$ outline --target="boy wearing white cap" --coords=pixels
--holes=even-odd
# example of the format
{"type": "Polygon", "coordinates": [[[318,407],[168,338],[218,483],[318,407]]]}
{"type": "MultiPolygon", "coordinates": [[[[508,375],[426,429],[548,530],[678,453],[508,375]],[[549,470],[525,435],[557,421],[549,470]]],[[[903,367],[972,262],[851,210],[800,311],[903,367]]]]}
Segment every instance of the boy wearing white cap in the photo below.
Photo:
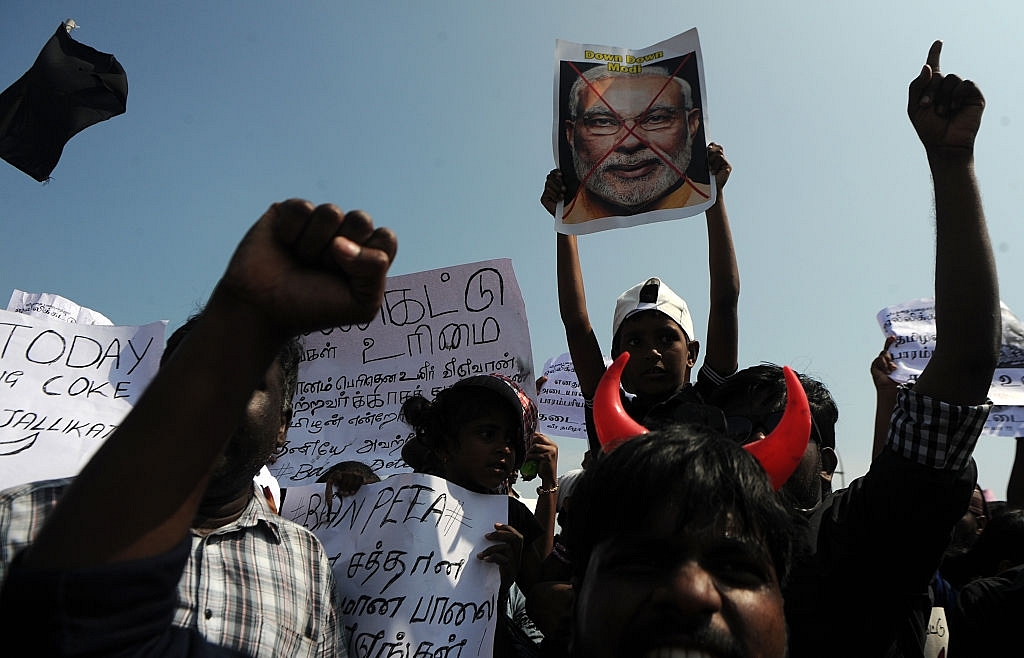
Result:
{"type": "MultiPolygon", "coordinates": [[[[625,407],[636,420],[650,426],[673,420],[701,420],[716,425],[724,422],[720,414],[703,404],[706,394],[737,369],[739,275],[722,190],[732,170],[719,144],[708,145],[708,163],[718,187],[718,201],[706,211],[708,235],[710,282],[710,302],[705,356],[695,384],[691,384],[691,370],[696,364],[700,349],[686,302],[657,277],[650,278],[625,291],[617,300],[613,317],[612,358],[628,351],[631,356],[621,380],[628,397],[625,407]]],[[[557,265],[559,304],[569,350],[584,399],[591,400],[605,368],[603,351],[590,322],[575,236],[557,233],[557,265]]],[[[560,171],[554,170],[548,176],[541,202],[550,213],[565,193],[560,171]]],[[[600,448],[591,429],[591,448],[596,455],[600,448]]]]}

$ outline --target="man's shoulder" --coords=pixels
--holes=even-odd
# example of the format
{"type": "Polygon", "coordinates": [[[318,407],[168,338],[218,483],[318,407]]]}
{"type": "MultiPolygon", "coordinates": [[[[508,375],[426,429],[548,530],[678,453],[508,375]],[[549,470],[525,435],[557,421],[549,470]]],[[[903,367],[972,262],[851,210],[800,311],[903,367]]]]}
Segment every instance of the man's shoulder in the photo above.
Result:
{"type": "Polygon", "coordinates": [[[322,544],[317,536],[313,531],[299,523],[279,515],[275,518],[271,517],[272,522],[276,525],[278,531],[285,541],[300,541],[304,543],[313,543],[319,552],[323,552],[323,548],[322,544]]]}
{"type": "Polygon", "coordinates": [[[267,501],[260,495],[255,495],[252,504],[254,520],[271,528],[283,544],[301,544],[307,546],[312,552],[324,553],[323,546],[316,534],[304,525],[285,517],[269,508],[267,501]]]}
{"type": "Polygon", "coordinates": [[[17,485],[0,490],[0,501],[6,501],[33,495],[37,495],[45,493],[52,493],[59,496],[67,487],[73,481],[72,477],[34,481],[17,485]]]}
{"type": "Polygon", "coordinates": [[[31,517],[26,523],[38,529],[63,495],[74,478],[65,478],[36,481],[14,486],[0,491],[0,525],[9,531],[9,526],[12,522],[12,517],[31,517]]]}

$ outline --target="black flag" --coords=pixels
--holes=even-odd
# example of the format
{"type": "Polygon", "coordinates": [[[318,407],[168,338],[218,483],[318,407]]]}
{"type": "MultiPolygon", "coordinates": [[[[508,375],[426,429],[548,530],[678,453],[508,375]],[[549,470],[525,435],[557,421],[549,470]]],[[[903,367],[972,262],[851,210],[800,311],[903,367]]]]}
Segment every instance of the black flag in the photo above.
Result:
{"type": "Polygon", "coordinates": [[[43,48],[33,65],[22,77],[0,94],[0,157],[40,182],[46,181],[58,162],[65,144],[76,134],[89,126],[126,112],[127,76],[122,66],[114,57],[73,40],[68,33],[68,24],[62,23],[43,48]]]}

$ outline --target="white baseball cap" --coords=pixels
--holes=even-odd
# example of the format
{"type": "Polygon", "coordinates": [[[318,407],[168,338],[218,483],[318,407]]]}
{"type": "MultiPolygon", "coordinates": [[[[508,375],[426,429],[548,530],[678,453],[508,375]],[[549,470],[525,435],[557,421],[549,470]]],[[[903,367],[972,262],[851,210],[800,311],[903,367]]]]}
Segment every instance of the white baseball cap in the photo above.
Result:
{"type": "Polygon", "coordinates": [[[617,299],[613,317],[613,336],[615,336],[624,321],[636,313],[649,310],[655,310],[664,314],[677,323],[684,332],[688,340],[694,340],[692,319],[686,302],[657,277],[653,277],[632,287],[621,294],[617,299]]]}

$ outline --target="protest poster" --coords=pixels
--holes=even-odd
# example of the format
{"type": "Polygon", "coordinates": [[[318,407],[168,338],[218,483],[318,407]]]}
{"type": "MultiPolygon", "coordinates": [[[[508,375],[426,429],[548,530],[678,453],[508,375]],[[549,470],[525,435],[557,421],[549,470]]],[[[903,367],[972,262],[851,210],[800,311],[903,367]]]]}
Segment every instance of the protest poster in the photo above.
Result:
{"type": "Polygon", "coordinates": [[[280,514],[310,529],[322,541],[335,573],[350,656],[491,656],[497,622],[504,613],[498,603],[500,576],[498,565],[479,560],[475,555],[491,543],[483,536],[494,529],[494,522],[507,522],[508,496],[473,493],[438,477],[402,472],[375,484],[363,485],[354,496],[334,500],[328,512],[323,484],[287,488],[280,514]]]}
{"type": "Polygon", "coordinates": [[[703,212],[715,203],[717,190],[707,164],[708,124],[706,84],[698,34],[696,28],[640,50],[557,40],[555,48],[553,146],[556,164],[562,173],[568,200],[557,204],[555,212],[555,231],[568,234],[581,234],[691,216],[703,212]]]}
{"type": "Polygon", "coordinates": [[[0,489],[37,480],[74,475],[117,426],[135,403],[157,370],[164,345],[165,321],[139,326],[112,326],[66,322],[49,316],[0,311],[0,489]]]}
{"type": "Polygon", "coordinates": [[[398,418],[402,403],[415,393],[431,399],[442,389],[467,376],[496,372],[512,378],[534,398],[535,392],[531,345],[525,305],[509,259],[495,259],[388,278],[383,304],[377,316],[367,324],[333,328],[304,335],[297,390],[293,400],[293,417],[283,454],[270,467],[283,487],[312,483],[338,461],[355,460],[368,464],[381,477],[411,470],[401,458],[401,449],[412,430],[398,418]]]}
{"type": "Polygon", "coordinates": [[[83,324],[91,324],[112,325],[115,324],[105,316],[91,309],[82,306],[73,301],[62,296],[51,293],[30,293],[14,289],[6,310],[28,315],[39,316],[48,316],[62,321],[83,324]]]}
{"type": "MultiPolygon", "coordinates": [[[[1001,302],[1002,340],[999,362],[994,374],[989,396],[994,405],[982,434],[1015,437],[1024,436],[1024,326],[1006,305],[1001,302]]],[[[890,349],[897,369],[889,376],[899,383],[914,382],[927,364],[935,348],[936,340],[934,298],[929,297],[909,301],[881,309],[877,315],[877,320],[885,336],[896,336],[896,341],[890,349]]]]}
{"type": "Polygon", "coordinates": [[[570,354],[567,352],[547,360],[541,376],[544,381],[537,395],[538,415],[538,431],[545,434],[587,440],[584,399],[579,389],[579,383],[574,370],[570,354]]]}

